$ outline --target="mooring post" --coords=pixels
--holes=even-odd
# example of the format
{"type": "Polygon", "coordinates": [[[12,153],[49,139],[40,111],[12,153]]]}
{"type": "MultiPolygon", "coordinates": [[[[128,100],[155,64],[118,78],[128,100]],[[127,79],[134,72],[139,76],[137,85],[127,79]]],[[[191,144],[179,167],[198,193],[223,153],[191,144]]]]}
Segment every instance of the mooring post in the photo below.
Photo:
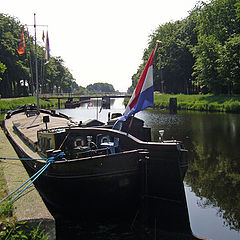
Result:
{"type": "Polygon", "coordinates": [[[58,98],[58,109],[62,108],[60,106],[60,98],[58,98]]]}
{"type": "Polygon", "coordinates": [[[169,101],[169,107],[170,113],[177,113],[177,98],[170,98],[169,101]]]}

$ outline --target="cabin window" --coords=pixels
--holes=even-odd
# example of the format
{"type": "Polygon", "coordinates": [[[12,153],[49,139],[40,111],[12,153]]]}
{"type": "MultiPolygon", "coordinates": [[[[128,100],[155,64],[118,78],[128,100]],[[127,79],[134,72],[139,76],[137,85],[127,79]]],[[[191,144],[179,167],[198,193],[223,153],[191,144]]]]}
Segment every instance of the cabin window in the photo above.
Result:
{"type": "Polygon", "coordinates": [[[51,148],[50,144],[50,140],[52,139],[47,138],[47,146],[46,150],[49,150],[51,148]]]}
{"type": "Polygon", "coordinates": [[[40,143],[41,151],[43,151],[43,137],[40,138],[40,143]]]}
{"type": "Polygon", "coordinates": [[[46,152],[44,151],[51,149],[51,139],[50,138],[42,137],[40,139],[40,147],[42,152],[46,152]]]}

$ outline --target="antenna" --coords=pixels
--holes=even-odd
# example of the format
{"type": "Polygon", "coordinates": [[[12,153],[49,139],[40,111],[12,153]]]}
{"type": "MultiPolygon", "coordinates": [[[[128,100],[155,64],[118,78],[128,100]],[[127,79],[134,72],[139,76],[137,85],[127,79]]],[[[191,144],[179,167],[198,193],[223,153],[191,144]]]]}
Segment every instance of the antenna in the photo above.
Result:
{"type": "Polygon", "coordinates": [[[34,23],[35,39],[35,63],[36,79],[36,87],[37,103],[37,110],[38,114],[40,112],[39,107],[39,96],[38,81],[38,75],[37,60],[37,44],[36,29],[36,15],[34,12],[34,23]]]}
{"type": "Polygon", "coordinates": [[[37,105],[37,112],[40,113],[39,100],[39,88],[38,73],[37,58],[37,39],[36,28],[37,26],[48,27],[48,25],[36,25],[36,13],[34,13],[34,25],[29,25],[25,24],[25,26],[34,26],[35,43],[35,67],[36,75],[35,73],[36,83],[36,89],[37,105]]]}

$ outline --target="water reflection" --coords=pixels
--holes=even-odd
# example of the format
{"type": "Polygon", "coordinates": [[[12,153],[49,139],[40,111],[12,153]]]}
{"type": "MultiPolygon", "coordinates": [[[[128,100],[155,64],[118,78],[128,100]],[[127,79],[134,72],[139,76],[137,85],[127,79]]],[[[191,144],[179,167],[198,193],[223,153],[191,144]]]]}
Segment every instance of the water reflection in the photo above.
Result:
{"type": "MultiPolygon", "coordinates": [[[[189,159],[190,163],[185,180],[187,184],[195,194],[195,198],[197,198],[197,203],[200,208],[214,208],[218,217],[223,219],[222,223],[229,229],[237,231],[233,234],[233,238],[229,237],[228,239],[239,239],[240,235],[236,232],[240,230],[240,153],[239,149],[240,135],[240,116],[232,114],[225,114],[181,112],[176,115],[171,115],[167,113],[163,114],[158,111],[145,111],[140,117],[144,118],[147,124],[153,128],[153,134],[155,139],[157,139],[157,134],[160,127],[166,130],[165,138],[174,138],[181,139],[189,151],[189,159]]],[[[218,235],[218,239],[225,239],[218,235]]]]}
{"type": "Polygon", "coordinates": [[[194,118],[193,124],[191,126],[193,133],[192,143],[193,147],[192,151],[193,157],[185,180],[189,186],[190,185],[197,196],[201,198],[201,206],[206,207],[211,205],[219,208],[218,211],[218,215],[224,219],[224,224],[230,228],[239,231],[240,227],[240,154],[238,145],[240,136],[239,132],[240,128],[239,123],[239,116],[230,114],[226,115],[212,114],[208,115],[206,114],[199,118],[194,118]]]}

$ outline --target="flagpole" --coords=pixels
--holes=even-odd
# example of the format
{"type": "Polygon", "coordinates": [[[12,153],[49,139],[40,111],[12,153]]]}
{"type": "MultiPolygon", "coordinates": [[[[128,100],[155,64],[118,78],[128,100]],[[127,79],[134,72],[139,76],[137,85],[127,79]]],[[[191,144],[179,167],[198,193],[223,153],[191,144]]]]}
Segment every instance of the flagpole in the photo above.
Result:
{"type": "MultiPolygon", "coordinates": [[[[158,40],[157,40],[154,48],[143,70],[139,80],[125,110],[122,116],[117,120],[113,126],[113,129],[117,129],[117,128],[119,124],[117,123],[122,121],[122,122],[127,120],[127,118],[133,115],[134,118],[135,113],[136,113],[152,105],[154,101],[153,77],[153,60],[159,44],[162,44],[162,42],[158,40]]],[[[132,125],[133,118],[132,118],[128,127],[128,131],[129,131],[132,125]]]]}
{"type": "Polygon", "coordinates": [[[96,117],[98,121],[98,98],[97,96],[96,106],[97,104],[96,108],[97,106],[96,111],[96,117]]]}
{"type": "Polygon", "coordinates": [[[38,74],[37,59],[37,44],[36,29],[36,15],[34,12],[34,22],[35,38],[35,63],[36,79],[36,88],[37,104],[37,110],[38,114],[40,112],[39,109],[39,96],[38,81],[38,74]]]}

